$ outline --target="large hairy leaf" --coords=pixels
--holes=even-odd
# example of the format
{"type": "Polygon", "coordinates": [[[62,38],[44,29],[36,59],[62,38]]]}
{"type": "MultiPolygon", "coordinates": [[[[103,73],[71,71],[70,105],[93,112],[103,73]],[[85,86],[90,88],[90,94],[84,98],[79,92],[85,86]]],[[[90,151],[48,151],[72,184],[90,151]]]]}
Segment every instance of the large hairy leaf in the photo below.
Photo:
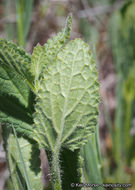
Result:
{"type": "Polygon", "coordinates": [[[39,88],[36,100],[34,119],[34,133],[35,133],[34,137],[40,145],[52,150],[56,149],[57,146],[61,146],[66,147],[72,150],[80,148],[80,146],[85,144],[88,140],[88,138],[93,130],[97,123],[98,108],[99,94],[99,86],[97,80],[97,71],[95,62],[94,62],[88,46],[80,39],[75,40],[71,41],[60,50],[56,57],[54,61],[49,64],[47,68],[39,82],[39,88]]]}

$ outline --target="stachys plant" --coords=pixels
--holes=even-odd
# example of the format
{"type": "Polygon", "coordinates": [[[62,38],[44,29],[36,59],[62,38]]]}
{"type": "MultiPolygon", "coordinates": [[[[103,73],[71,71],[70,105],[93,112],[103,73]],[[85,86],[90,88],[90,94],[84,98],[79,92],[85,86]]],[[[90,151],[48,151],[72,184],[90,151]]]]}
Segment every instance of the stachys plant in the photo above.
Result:
{"type": "Polygon", "coordinates": [[[35,143],[40,148],[45,148],[49,160],[51,180],[51,189],[59,190],[62,189],[71,189],[70,183],[82,182],[82,159],[80,155],[80,150],[87,142],[97,124],[99,96],[99,89],[97,69],[88,45],[80,39],[70,40],[69,41],[71,29],[72,16],[68,16],[67,23],[65,29],[52,38],[48,40],[44,47],[38,44],[34,49],[32,56],[29,55],[23,50],[12,43],[2,39],[0,41],[0,66],[2,74],[0,74],[0,89],[2,89],[0,94],[3,99],[0,103],[0,121],[5,124],[3,126],[3,132],[6,128],[5,123],[13,125],[17,135],[21,135],[21,138],[26,138],[31,144],[35,143]],[[5,87],[6,82],[8,82],[8,87],[6,91],[5,87]]]}

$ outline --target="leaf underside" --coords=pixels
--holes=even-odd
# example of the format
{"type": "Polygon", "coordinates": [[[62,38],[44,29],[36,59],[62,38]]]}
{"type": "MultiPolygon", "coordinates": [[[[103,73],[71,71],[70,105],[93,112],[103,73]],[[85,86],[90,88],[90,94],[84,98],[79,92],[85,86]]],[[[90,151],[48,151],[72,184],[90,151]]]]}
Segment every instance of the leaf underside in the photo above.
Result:
{"type": "Polygon", "coordinates": [[[66,44],[57,55],[54,62],[50,63],[39,81],[39,88],[36,99],[35,112],[33,116],[35,125],[34,126],[34,137],[40,145],[50,149],[53,151],[56,143],[57,139],[59,139],[62,146],[72,150],[80,148],[80,146],[86,143],[90,134],[93,130],[97,123],[98,108],[99,96],[99,85],[97,81],[97,71],[95,62],[94,62],[88,46],[81,39],[76,39],[66,44]]]}

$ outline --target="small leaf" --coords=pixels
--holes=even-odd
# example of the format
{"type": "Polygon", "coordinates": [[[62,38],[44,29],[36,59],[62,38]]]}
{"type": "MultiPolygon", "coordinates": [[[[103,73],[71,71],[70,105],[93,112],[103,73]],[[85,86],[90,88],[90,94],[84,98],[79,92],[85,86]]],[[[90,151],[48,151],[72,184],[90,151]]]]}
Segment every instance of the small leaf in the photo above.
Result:
{"type": "Polygon", "coordinates": [[[38,80],[39,77],[44,70],[42,69],[45,68],[54,61],[55,61],[56,56],[60,50],[65,44],[67,40],[68,40],[70,36],[71,28],[72,16],[70,15],[67,20],[67,23],[65,29],[61,31],[58,35],[53,37],[53,38],[48,40],[46,44],[44,46],[40,46],[39,44],[35,47],[33,52],[32,57],[31,71],[34,76],[35,76],[35,80],[38,80]]]}

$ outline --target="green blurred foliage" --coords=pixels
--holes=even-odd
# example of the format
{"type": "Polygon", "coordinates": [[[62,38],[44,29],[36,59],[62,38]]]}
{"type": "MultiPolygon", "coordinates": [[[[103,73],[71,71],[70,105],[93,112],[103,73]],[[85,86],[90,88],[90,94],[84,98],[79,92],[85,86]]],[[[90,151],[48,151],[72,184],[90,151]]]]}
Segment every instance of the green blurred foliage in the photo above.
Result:
{"type": "Polygon", "coordinates": [[[125,79],[125,76],[126,78],[129,71],[129,70],[135,63],[135,48],[134,43],[135,45],[135,39],[134,35],[135,31],[135,21],[134,23],[135,17],[135,3],[131,1],[127,1],[127,2],[121,9],[121,10],[115,13],[112,18],[111,27],[111,36],[112,48],[114,57],[114,61],[116,65],[116,69],[117,73],[121,78],[125,79]]]}
{"type": "MultiPolygon", "coordinates": [[[[132,163],[132,159],[135,160],[135,158],[132,153],[133,151],[133,143],[134,135],[131,136],[132,120],[134,116],[133,110],[135,97],[135,21],[134,23],[135,17],[135,1],[126,1],[123,7],[118,11],[114,13],[111,20],[110,29],[110,38],[112,47],[113,55],[117,77],[116,97],[117,99],[117,108],[115,118],[115,141],[114,152],[117,165],[117,177],[122,178],[124,170],[128,165],[132,168],[131,161],[132,163]]],[[[126,174],[125,181],[128,175],[126,174]]],[[[130,180],[133,182],[133,179],[130,180]]]]}
{"type": "MultiPolygon", "coordinates": [[[[16,39],[15,38],[16,35],[15,24],[11,22],[6,22],[4,23],[5,37],[10,40],[16,39]]],[[[15,11],[15,7],[13,1],[5,1],[3,0],[4,10],[5,8],[4,15],[6,17],[8,17],[12,19],[13,15],[15,11]]]]}
{"type": "Polygon", "coordinates": [[[5,1],[3,0],[4,10],[5,17],[7,17],[9,21],[4,24],[5,28],[6,38],[12,40],[18,39],[17,40],[18,45],[25,47],[26,43],[26,42],[30,28],[31,21],[31,17],[34,0],[27,0],[29,1],[23,0],[9,0],[5,1]]]}
{"type": "Polygon", "coordinates": [[[80,21],[80,30],[83,35],[85,40],[87,40],[85,41],[91,45],[89,46],[96,45],[98,41],[98,37],[99,35],[98,31],[95,26],[94,26],[85,18],[81,18],[80,21]]]}

